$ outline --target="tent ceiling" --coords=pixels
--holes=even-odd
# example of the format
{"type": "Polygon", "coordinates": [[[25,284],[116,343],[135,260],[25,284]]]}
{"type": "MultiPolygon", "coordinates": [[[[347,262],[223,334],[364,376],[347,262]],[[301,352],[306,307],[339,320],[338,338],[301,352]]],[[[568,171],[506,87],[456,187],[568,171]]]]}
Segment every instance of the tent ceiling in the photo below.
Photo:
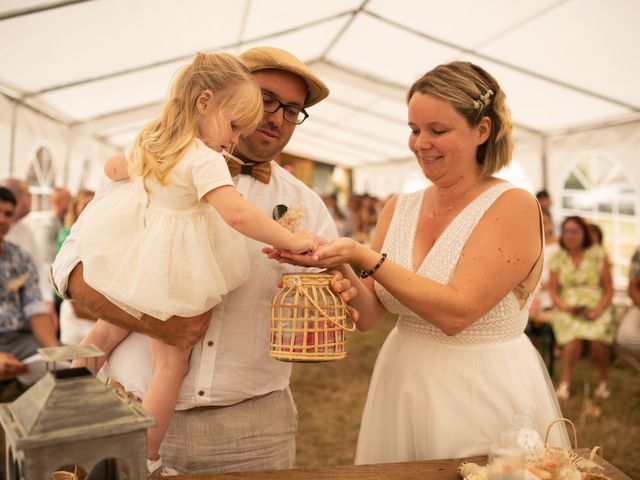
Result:
{"type": "Polygon", "coordinates": [[[465,58],[481,65],[495,75],[507,93],[516,126],[542,134],[554,131],[640,116],[640,90],[635,86],[640,75],[640,57],[633,50],[640,42],[640,2],[633,0],[527,0],[453,0],[449,2],[430,0],[100,0],[5,0],[0,3],[0,91],[32,107],[119,146],[128,146],[138,129],[157,114],[173,73],[197,51],[225,50],[236,53],[255,45],[269,45],[286,48],[311,65],[331,88],[330,98],[312,108],[309,120],[297,131],[287,151],[322,161],[354,166],[399,160],[407,157],[405,92],[415,78],[438,63],[465,58]]]}

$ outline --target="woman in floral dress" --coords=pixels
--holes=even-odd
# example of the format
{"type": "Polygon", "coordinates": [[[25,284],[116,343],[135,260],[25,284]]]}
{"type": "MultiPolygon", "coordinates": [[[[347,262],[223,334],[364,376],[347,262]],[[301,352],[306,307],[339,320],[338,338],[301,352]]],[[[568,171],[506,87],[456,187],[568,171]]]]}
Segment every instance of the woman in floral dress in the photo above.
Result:
{"type": "Polygon", "coordinates": [[[553,314],[553,328],[557,343],[563,347],[561,379],[556,392],[559,399],[564,400],[569,399],[572,370],[581,353],[584,341],[589,341],[591,354],[598,368],[598,385],[595,391],[597,397],[608,398],[610,394],[608,379],[610,348],[614,338],[611,304],[613,288],[609,262],[603,247],[592,243],[587,223],[580,216],[570,216],[563,221],[560,242],[561,249],[550,260],[550,294],[555,306],[553,314]]]}

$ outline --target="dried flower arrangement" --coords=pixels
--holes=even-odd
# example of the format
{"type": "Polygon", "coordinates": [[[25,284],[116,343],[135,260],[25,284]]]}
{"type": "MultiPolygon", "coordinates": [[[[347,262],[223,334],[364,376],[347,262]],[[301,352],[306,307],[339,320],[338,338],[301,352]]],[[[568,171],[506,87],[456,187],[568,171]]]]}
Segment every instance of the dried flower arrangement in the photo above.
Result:
{"type": "MultiPolygon", "coordinates": [[[[577,448],[577,436],[575,425],[570,420],[563,418],[553,421],[547,428],[544,452],[538,456],[528,458],[525,464],[524,480],[610,480],[603,472],[604,468],[600,465],[604,461],[602,448],[597,446],[592,449],[588,459],[580,456],[574,450],[549,446],[548,439],[551,428],[558,422],[567,422],[573,427],[573,445],[577,448]]],[[[469,462],[463,462],[458,469],[459,473],[466,480],[489,480],[489,467],[469,462]]]]}

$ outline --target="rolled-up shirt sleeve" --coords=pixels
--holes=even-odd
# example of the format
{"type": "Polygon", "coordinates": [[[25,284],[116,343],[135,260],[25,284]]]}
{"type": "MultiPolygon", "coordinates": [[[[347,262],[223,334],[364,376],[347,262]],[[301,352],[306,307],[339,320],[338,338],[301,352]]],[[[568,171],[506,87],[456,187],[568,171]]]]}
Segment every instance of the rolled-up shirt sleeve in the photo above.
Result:
{"type": "Polygon", "coordinates": [[[108,194],[127,182],[127,180],[117,182],[109,182],[98,190],[94,198],[85,208],[82,213],[73,225],[68,236],[63,243],[51,267],[51,280],[55,290],[60,297],[64,299],[69,299],[67,292],[68,282],[69,276],[73,270],[81,261],[77,248],[77,237],[85,218],[90,215],[97,202],[101,201],[108,194]]]}

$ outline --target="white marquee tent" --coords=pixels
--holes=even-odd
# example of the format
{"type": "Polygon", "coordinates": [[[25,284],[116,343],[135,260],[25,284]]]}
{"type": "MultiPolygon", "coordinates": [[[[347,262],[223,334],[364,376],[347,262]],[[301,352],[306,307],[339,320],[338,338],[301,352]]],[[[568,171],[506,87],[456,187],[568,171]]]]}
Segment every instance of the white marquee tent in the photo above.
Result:
{"type": "MultiPolygon", "coordinates": [[[[589,130],[589,139],[614,123],[634,126],[586,148],[619,148],[620,141],[635,140],[632,150],[637,152],[640,104],[640,57],[635,50],[640,44],[640,2],[633,0],[456,0],[448,1],[418,0],[0,0],[0,137],[1,175],[23,173],[41,143],[50,147],[60,180],[72,183],[108,150],[126,146],[144,123],[157,113],[173,72],[197,51],[227,50],[235,53],[256,45],[271,45],[289,49],[315,69],[333,90],[328,100],[313,108],[308,122],[297,131],[288,149],[291,153],[360,170],[409,160],[404,94],[414,79],[434,65],[454,59],[468,59],[485,67],[497,77],[507,93],[513,114],[519,148],[515,155],[534,189],[547,183],[541,161],[546,158],[549,170],[566,163],[570,156],[555,161],[550,141],[574,130],[589,130]]],[[[632,157],[628,167],[639,163],[632,157]]]]}
{"type": "Polygon", "coordinates": [[[640,89],[637,85],[640,79],[640,1],[634,0],[383,0],[0,0],[0,177],[34,175],[33,163],[47,164],[34,172],[43,185],[67,185],[73,192],[81,187],[97,188],[104,180],[101,167],[104,158],[127,147],[140,127],[157,114],[173,73],[198,51],[224,50],[235,53],[259,44],[286,48],[312,66],[331,88],[331,97],[310,109],[311,118],[297,130],[286,152],[352,169],[354,191],[382,196],[419,187],[425,182],[407,148],[405,93],[409,85],[426,70],[455,58],[476,62],[495,75],[506,91],[514,119],[516,146],[513,167],[503,175],[532,191],[547,187],[562,215],[577,208],[591,212],[590,218],[612,223],[610,229],[623,246],[612,248],[616,264],[628,264],[628,253],[640,234],[640,89]],[[567,182],[580,185],[584,195],[570,199],[565,196],[567,182]],[[623,227],[618,227],[619,212],[625,214],[623,227]]]}

